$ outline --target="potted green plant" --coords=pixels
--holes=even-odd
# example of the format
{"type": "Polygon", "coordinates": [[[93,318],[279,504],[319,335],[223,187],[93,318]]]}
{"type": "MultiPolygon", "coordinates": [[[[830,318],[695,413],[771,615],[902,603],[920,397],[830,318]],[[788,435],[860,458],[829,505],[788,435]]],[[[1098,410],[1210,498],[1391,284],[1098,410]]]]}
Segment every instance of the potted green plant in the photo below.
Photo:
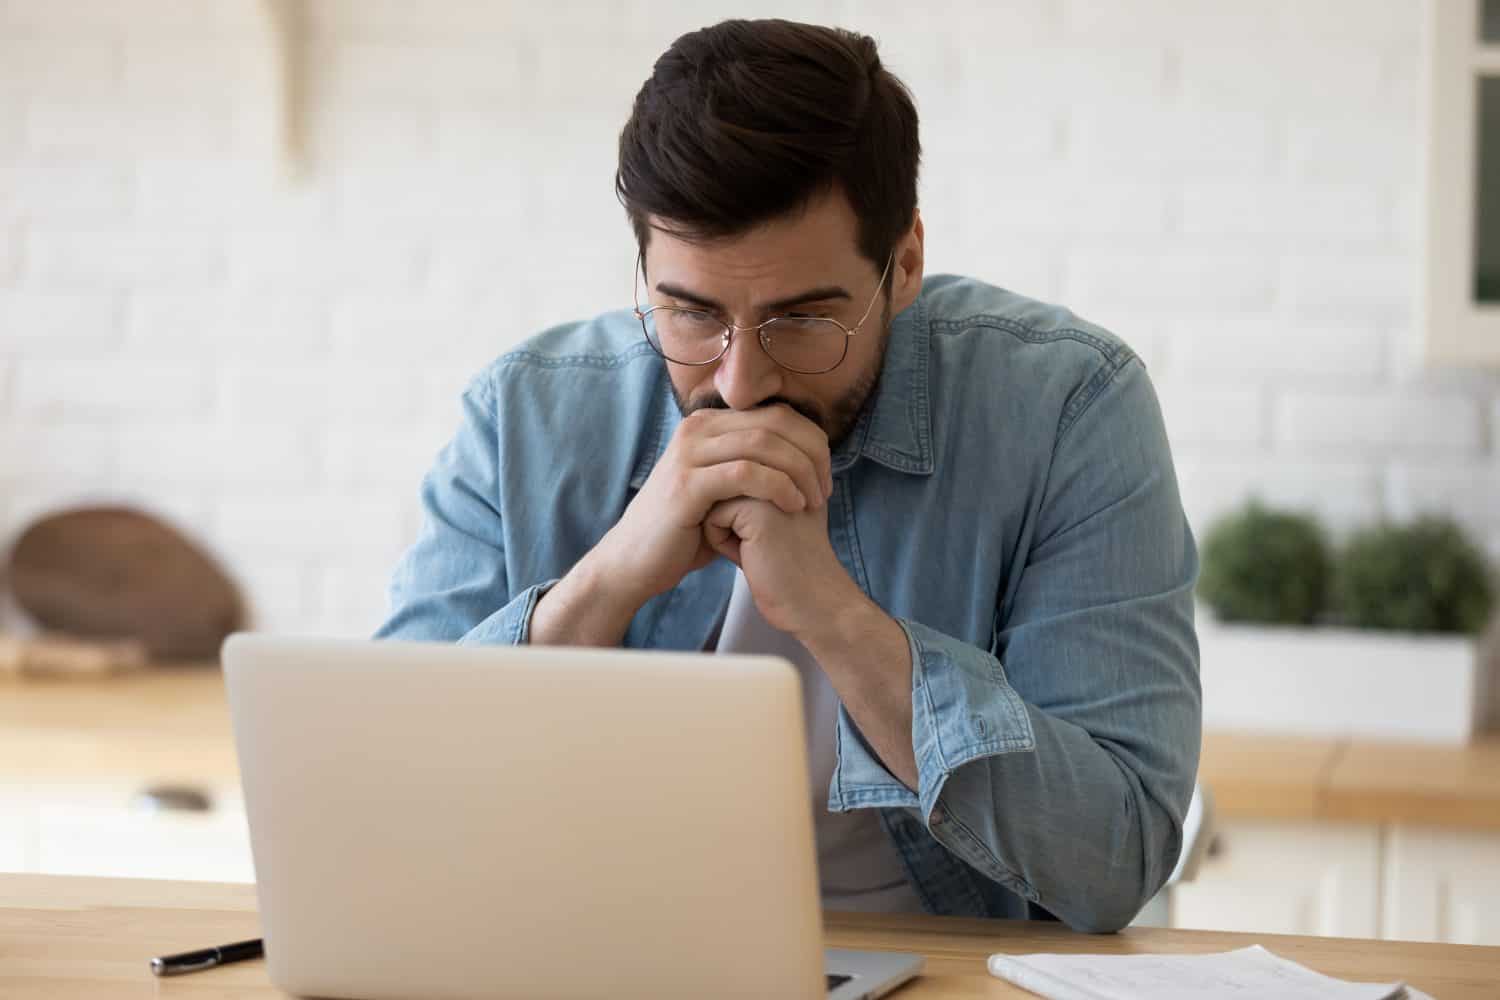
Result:
{"type": "Polygon", "coordinates": [[[1222,621],[1267,624],[1308,625],[1313,623],[1326,604],[1330,571],[1329,547],[1324,531],[1313,516],[1270,509],[1253,499],[1240,511],[1219,521],[1204,537],[1198,593],[1222,621]]]}
{"type": "Polygon", "coordinates": [[[1405,524],[1383,523],[1358,531],[1342,547],[1333,548],[1315,518],[1252,503],[1215,523],[1204,537],[1199,597],[1211,612],[1200,623],[1205,725],[1216,728],[1253,729],[1321,735],[1353,735],[1464,743],[1485,722],[1496,665],[1486,661],[1478,636],[1494,609],[1496,585],[1480,551],[1451,519],[1428,516],[1405,524]]]}
{"type": "Polygon", "coordinates": [[[1334,607],[1340,620],[1354,628],[1476,635],[1484,629],[1493,606],[1495,587],[1481,552],[1450,519],[1428,516],[1404,525],[1381,524],[1356,534],[1344,548],[1333,578],[1334,607]]]}

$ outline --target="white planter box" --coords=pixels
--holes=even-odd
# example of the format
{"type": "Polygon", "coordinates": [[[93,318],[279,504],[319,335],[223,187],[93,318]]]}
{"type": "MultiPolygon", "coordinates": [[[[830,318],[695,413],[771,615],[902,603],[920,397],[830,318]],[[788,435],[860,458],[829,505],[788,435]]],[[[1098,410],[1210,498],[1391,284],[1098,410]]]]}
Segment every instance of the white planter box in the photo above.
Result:
{"type": "Polygon", "coordinates": [[[1470,637],[1433,636],[1346,629],[1224,625],[1200,619],[1201,668],[1205,728],[1251,730],[1321,736],[1353,736],[1442,743],[1464,743],[1484,726],[1489,709],[1493,669],[1481,661],[1480,644],[1470,637]]]}

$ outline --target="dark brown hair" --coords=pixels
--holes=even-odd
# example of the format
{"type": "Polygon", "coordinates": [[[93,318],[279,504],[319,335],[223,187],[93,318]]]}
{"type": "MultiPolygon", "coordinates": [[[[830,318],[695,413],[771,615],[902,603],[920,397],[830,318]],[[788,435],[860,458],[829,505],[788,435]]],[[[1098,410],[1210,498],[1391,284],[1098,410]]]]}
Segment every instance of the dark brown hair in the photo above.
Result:
{"type": "Polygon", "coordinates": [[[681,36],[659,59],[638,94],[620,138],[616,189],[643,252],[648,244],[652,216],[664,230],[689,240],[713,240],[737,235],[760,223],[788,214],[827,190],[842,189],[859,221],[858,250],[880,268],[912,224],[916,207],[920,149],[916,108],[906,87],[880,63],[874,39],[850,31],[778,20],[730,20],[681,36]]]}

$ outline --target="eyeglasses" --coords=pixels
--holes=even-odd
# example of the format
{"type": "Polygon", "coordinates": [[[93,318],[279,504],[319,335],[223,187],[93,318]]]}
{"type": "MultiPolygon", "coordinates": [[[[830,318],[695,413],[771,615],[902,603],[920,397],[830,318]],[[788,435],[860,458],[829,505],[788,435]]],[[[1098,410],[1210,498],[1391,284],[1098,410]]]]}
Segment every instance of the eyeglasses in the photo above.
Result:
{"type": "Polygon", "coordinates": [[[889,257],[875,293],[860,320],[850,329],[832,318],[792,314],[773,317],[757,325],[744,327],[725,322],[709,311],[667,306],[640,308],[639,286],[644,257],[638,252],[634,280],[634,312],[651,347],[667,361],[687,366],[704,366],[718,361],[728,351],[734,332],[755,332],[766,354],[782,367],[799,374],[823,374],[836,368],[847,355],[849,339],[857,333],[869,317],[888,276],[894,257],[889,257]]]}

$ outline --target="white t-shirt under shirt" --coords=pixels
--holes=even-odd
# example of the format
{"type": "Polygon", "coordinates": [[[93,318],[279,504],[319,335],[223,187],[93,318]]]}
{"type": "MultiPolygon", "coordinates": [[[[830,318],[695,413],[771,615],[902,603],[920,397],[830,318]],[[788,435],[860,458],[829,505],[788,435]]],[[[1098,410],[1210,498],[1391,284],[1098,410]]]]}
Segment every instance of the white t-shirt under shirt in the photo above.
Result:
{"type": "Polygon", "coordinates": [[[873,809],[858,809],[838,814],[827,809],[828,790],[836,763],[836,724],[839,702],[834,688],[806,648],[791,636],[772,627],[756,609],[746,578],[737,570],[732,591],[714,647],[718,652],[782,656],[793,664],[801,678],[803,695],[811,796],[822,902],[825,909],[879,912],[922,912],[921,903],[908,881],[904,867],[873,809]]]}

